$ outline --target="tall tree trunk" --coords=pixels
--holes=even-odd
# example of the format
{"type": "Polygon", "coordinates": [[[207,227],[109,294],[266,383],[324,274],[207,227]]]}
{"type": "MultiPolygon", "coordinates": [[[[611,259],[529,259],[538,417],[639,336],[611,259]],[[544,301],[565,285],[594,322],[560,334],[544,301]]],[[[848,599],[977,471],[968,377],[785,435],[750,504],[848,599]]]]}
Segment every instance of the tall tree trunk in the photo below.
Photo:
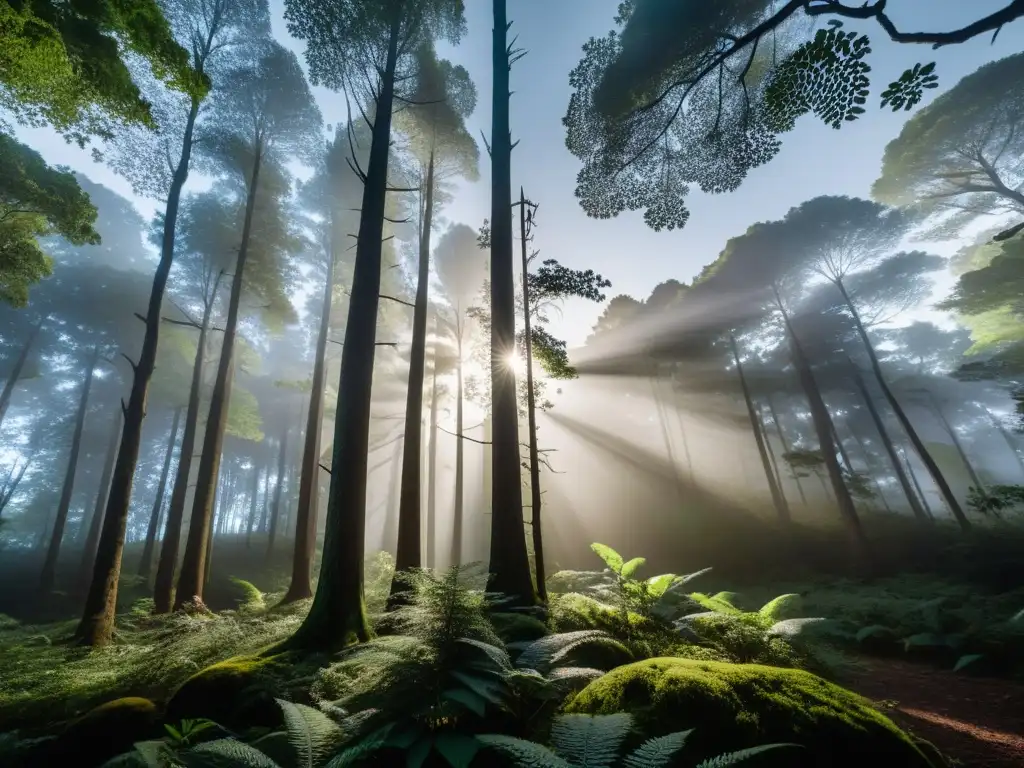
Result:
{"type": "MultiPolygon", "coordinates": [[[[483,445],[481,450],[483,470],[481,474],[481,506],[484,511],[484,517],[480,530],[480,537],[477,550],[482,557],[489,550],[491,534],[491,522],[493,514],[493,500],[491,494],[493,483],[492,477],[493,457],[488,455],[492,448],[493,422],[492,413],[488,411],[485,415],[482,424],[482,439],[483,445]]],[[[476,559],[475,555],[469,559],[476,559]]]]}
{"type": "Polygon", "coordinates": [[[277,534],[281,521],[282,498],[285,481],[286,463],[289,433],[289,424],[285,423],[278,442],[279,448],[277,470],[272,510],[270,515],[266,556],[268,562],[272,556],[277,534]]]}
{"type": "MultiPolygon", "coordinates": [[[[770,395],[767,396],[767,405],[781,445],[784,454],[790,453],[790,447],[780,420],[772,399],[770,395]]],[[[803,505],[807,507],[808,503],[802,484],[798,475],[794,471],[791,472],[796,485],[803,505]]]]}
{"type": "Polygon", "coordinates": [[[952,442],[971,480],[973,487],[977,488],[979,492],[985,493],[986,489],[968,456],[962,444],[956,431],[947,419],[940,406],[933,396],[928,391],[927,395],[932,405],[934,411],[938,419],[943,426],[945,430],[950,436],[952,442]]]}
{"type": "Polygon", "coordinates": [[[140,356],[133,368],[133,384],[124,416],[124,425],[91,583],[82,618],[75,634],[76,642],[94,647],[105,645],[111,641],[116,607],[118,583],[134,475],[138,459],[149,384],[155,369],[163,300],[168,277],[173,263],[176,224],[182,189],[188,177],[195,123],[201,100],[193,95],[184,131],[181,156],[172,178],[164,218],[160,260],[155,273],[145,321],[145,330],[140,356]]]}
{"type": "Polygon", "coordinates": [[[529,262],[526,220],[527,204],[522,186],[519,203],[520,221],[523,303],[524,307],[524,341],[526,361],[528,433],[529,464],[531,495],[531,527],[535,566],[535,582],[538,596],[541,601],[547,602],[546,576],[543,546],[542,519],[542,499],[540,483],[540,468],[536,421],[536,404],[533,373],[531,312],[528,266],[529,262]]]}
{"type": "Polygon", "coordinates": [[[88,360],[72,435],[71,445],[60,498],[51,532],[50,541],[40,578],[39,589],[41,594],[46,595],[52,591],[56,576],[56,568],[61,546],[63,534],[70,508],[81,445],[81,440],[88,407],[88,400],[96,368],[100,358],[100,347],[96,344],[88,360]]]}
{"type": "Polygon", "coordinates": [[[93,511],[81,555],[78,577],[72,590],[78,598],[84,594],[94,564],[95,554],[105,511],[112,473],[117,453],[121,423],[121,412],[118,406],[111,430],[93,511]]]}
{"type": "Polygon", "coordinates": [[[434,568],[437,564],[437,467],[439,430],[438,426],[440,393],[439,393],[437,368],[438,362],[435,350],[433,365],[429,419],[429,446],[427,458],[427,568],[434,568]]]}
{"type": "Polygon", "coordinates": [[[674,452],[668,425],[667,410],[661,398],[659,382],[660,374],[658,363],[652,360],[649,378],[649,384],[653,401],[657,412],[657,418],[661,433],[679,507],[681,508],[685,505],[686,497],[674,452]]]}
{"type": "Polygon", "coordinates": [[[21,376],[34,342],[46,319],[46,316],[40,318],[32,328],[22,347],[0,395],[0,426],[2,426],[14,390],[21,376]]]}
{"type": "MultiPolygon", "coordinates": [[[[457,382],[456,389],[456,425],[454,509],[453,531],[449,561],[449,566],[461,565],[463,561],[464,515],[464,416],[464,386],[462,334],[463,330],[461,318],[457,318],[457,351],[458,359],[456,369],[457,382]]],[[[432,489],[436,487],[433,479],[436,475],[436,443],[439,431],[436,424],[436,414],[433,414],[431,457],[430,475],[432,489]]],[[[435,374],[434,391],[432,398],[432,414],[437,398],[437,387],[435,374]]]]}
{"type": "Polygon", "coordinates": [[[399,596],[409,590],[403,576],[410,570],[421,566],[421,527],[423,390],[424,386],[428,304],[430,269],[430,248],[433,211],[434,155],[431,151],[426,172],[426,184],[422,226],[420,234],[417,286],[414,309],[406,408],[395,571],[388,603],[389,610],[398,607],[402,601],[399,596]]]}
{"type": "Polygon", "coordinates": [[[154,613],[161,614],[169,612],[173,603],[175,578],[186,499],[188,492],[202,397],[206,343],[220,282],[224,274],[221,270],[214,280],[211,295],[207,297],[197,343],[179,458],[167,516],[167,522],[162,542],[155,581],[154,598],[154,613]]]}
{"type": "Polygon", "coordinates": [[[266,449],[265,465],[263,476],[263,491],[261,515],[258,528],[261,533],[269,533],[269,513],[271,500],[270,489],[270,467],[269,444],[266,449]]]}
{"type": "Polygon", "coordinates": [[[789,317],[776,290],[776,301],[784,320],[794,365],[797,370],[801,385],[807,397],[819,446],[828,474],[832,490],[836,498],[840,516],[851,538],[852,552],[857,568],[869,565],[868,545],[861,526],[860,520],[836,456],[836,448],[833,442],[833,428],[831,416],[822,397],[809,362],[791,324],[789,317]]]}
{"type": "Polygon", "coordinates": [[[397,541],[400,489],[402,439],[395,439],[392,454],[387,489],[387,496],[385,500],[385,518],[382,528],[382,550],[391,553],[397,541]]]}
{"type": "Polygon", "coordinates": [[[783,499],[786,500],[783,485],[783,481],[778,461],[771,443],[764,417],[763,406],[757,407],[757,419],[760,430],[773,472],[776,484],[783,499]]]}
{"type": "Polygon", "coordinates": [[[257,522],[256,514],[259,491],[259,482],[261,470],[256,458],[254,454],[249,499],[249,513],[246,534],[246,548],[251,548],[251,537],[257,522]]]}
{"type": "Polygon", "coordinates": [[[364,594],[365,522],[370,411],[381,273],[383,224],[386,213],[387,178],[398,45],[405,8],[403,1],[393,3],[386,64],[381,74],[361,211],[354,271],[342,357],[332,461],[332,471],[320,577],[309,613],[286,646],[309,649],[337,649],[370,637],[364,594]]]}
{"type": "Polygon", "coordinates": [[[891,465],[914,515],[919,520],[923,522],[931,522],[930,515],[925,512],[917,495],[911,487],[910,481],[889,435],[883,420],[862,376],[858,370],[853,366],[853,379],[859,393],[867,408],[891,465]]]}
{"type": "Polygon", "coordinates": [[[775,479],[762,432],[760,422],[749,389],[743,369],[734,335],[731,331],[729,337],[730,346],[736,366],[742,392],[761,461],[772,499],[780,522],[787,524],[791,521],[791,514],[788,504],[775,479]]]}
{"type": "MultiPolygon", "coordinates": [[[[322,304],[322,311],[318,333],[304,440],[298,502],[296,512],[296,526],[291,581],[282,603],[288,603],[312,597],[311,571],[315,551],[319,502],[319,484],[321,441],[321,430],[324,408],[326,365],[326,352],[329,335],[334,276],[335,253],[332,246],[328,255],[322,304]]],[[[251,531],[252,513],[249,527],[251,531]]]]}
{"type": "Polygon", "coordinates": [[[519,440],[517,390],[514,369],[510,362],[516,352],[515,325],[515,290],[512,227],[509,63],[507,51],[507,17],[506,0],[493,0],[491,176],[491,346],[492,430],[491,461],[492,467],[490,557],[490,590],[501,593],[520,604],[532,604],[535,598],[525,537],[520,470],[521,464],[519,440]]]}
{"type": "Polygon", "coordinates": [[[836,284],[856,325],[858,332],[866,351],[873,371],[882,391],[919,456],[928,471],[962,530],[969,530],[971,525],[954,493],[905,412],[886,381],[872,343],[860,317],[843,283],[840,279],[836,284]]]}
{"type": "Polygon", "coordinates": [[[229,409],[230,390],[234,372],[234,351],[244,276],[262,160],[263,147],[257,142],[247,197],[241,240],[233,274],[227,319],[205,432],[193,502],[193,507],[175,602],[176,609],[193,598],[203,596],[206,550],[206,542],[212,521],[220,462],[229,409]]]}
{"type": "Polygon", "coordinates": [[[902,461],[905,462],[906,470],[911,480],[929,521],[934,521],[934,516],[928,503],[927,498],[921,486],[913,467],[905,453],[901,450],[902,461]]]}
{"type": "Polygon", "coordinates": [[[174,412],[169,442],[166,451],[163,465],[151,514],[144,547],[138,574],[148,582],[151,572],[152,558],[156,540],[166,486],[179,426],[182,408],[178,407],[174,412]]]}

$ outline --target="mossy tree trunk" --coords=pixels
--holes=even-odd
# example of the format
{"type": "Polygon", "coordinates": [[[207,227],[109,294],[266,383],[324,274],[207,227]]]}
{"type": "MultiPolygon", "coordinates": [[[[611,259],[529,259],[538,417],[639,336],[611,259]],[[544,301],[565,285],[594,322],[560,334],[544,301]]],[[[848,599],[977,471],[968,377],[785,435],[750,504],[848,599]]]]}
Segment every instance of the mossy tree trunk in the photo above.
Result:
{"type": "Polygon", "coordinates": [[[105,456],[93,511],[82,550],[78,574],[73,591],[78,598],[84,594],[94,563],[95,555],[106,506],[114,464],[116,460],[121,423],[120,407],[115,413],[105,456]]]}
{"type": "Polygon", "coordinates": [[[97,366],[100,358],[100,348],[97,344],[93,349],[88,360],[71,440],[71,445],[60,497],[50,535],[50,541],[40,577],[39,592],[44,595],[49,594],[53,588],[56,576],[56,568],[71,502],[81,446],[81,442],[88,406],[88,401],[97,366]]]}
{"type": "Polygon", "coordinates": [[[151,513],[142,556],[139,569],[139,576],[143,578],[148,582],[150,576],[153,556],[163,504],[166,486],[174,449],[176,443],[181,415],[183,409],[179,407],[174,410],[170,435],[151,513]]]}
{"type": "Polygon", "coordinates": [[[361,212],[345,339],[343,344],[332,460],[332,471],[320,575],[310,612],[285,647],[308,649],[337,649],[371,637],[364,597],[365,517],[371,396],[376,342],[376,329],[380,291],[383,229],[386,212],[387,179],[398,50],[405,3],[394,3],[385,65],[381,72],[361,212]]]}

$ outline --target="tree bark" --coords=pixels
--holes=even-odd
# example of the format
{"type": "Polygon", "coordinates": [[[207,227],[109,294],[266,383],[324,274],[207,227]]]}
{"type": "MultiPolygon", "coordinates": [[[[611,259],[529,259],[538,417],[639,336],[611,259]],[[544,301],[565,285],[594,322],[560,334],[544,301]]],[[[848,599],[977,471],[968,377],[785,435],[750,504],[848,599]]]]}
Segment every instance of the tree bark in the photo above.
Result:
{"type": "Polygon", "coordinates": [[[516,353],[515,324],[515,293],[512,230],[510,105],[506,0],[493,0],[493,25],[492,60],[493,74],[491,151],[491,313],[492,463],[490,559],[490,590],[506,595],[514,604],[531,605],[535,599],[524,530],[516,379],[511,360],[516,353]]]}
{"type": "Polygon", "coordinates": [[[45,315],[33,326],[22,347],[0,395],[0,426],[2,426],[14,390],[21,377],[24,366],[29,356],[32,346],[46,319],[45,315]]]}
{"type": "Polygon", "coordinates": [[[257,141],[247,197],[241,241],[234,269],[226,324],[204,437],[187,540],[174,604],[176,609],[196,597],[202,598],[205,578],[206,541],[211,527],[221,455],[229,408],[230,390],[234,372],[234,348],[239,317],[244,273],[252,227],[263,149],[261,143],[257,141]]]}
{"type": "Polygon", "coordinates": [[[211,294],[206,300],[198,337],[184,427],[177,468],[168,511],[166,525],[160,551],[154,589],[154,614],[169,613],[173,603],[176,571],[186,499],[188,492],[202,397],[206,343],[220,282],[223,276],[222,270],[215,278],[211,294]]]}
{"type": "Polygon", "coordinates": [[[762,432],[758,415],[753,403],[738,352],[738,347],[735,340],[734,334],[730,332],[729,337],[730,346],[737,369],[743,395],[752,429],[772,499],[780,522],[787,524],[791,522],[791,514],[788,504],[775,479],[762,432]]]}
{"type": "Polygon", "coordinates": [[[174,256],[175,231],[181,193],[188,176],[195,122],[199,111],[200,98],[193,96],[186,122],[181,155],[170,186],[164,220],[160,261],[155,274],[145,321],[145,332],[138,362],[133,365],[133,384],[124,416],[124,426],[91,583],[82,618],[75,634],[76,642],[93,647],[106,645],[111,641],[116,607],[118,584],[134,474],[137,465],[149,384],[155,368],[163,299],[174,256]]]}
{"type": "Polygon", "coordinates": [[[421,528],[423,388],[424,384],[430,269],[430,251],[433,210],[434,155],[431,151],[427,166],[422,225],[420,235],[417,286],[414,308],[406,407],[395,570],[388,602],[388,610],[396,608],[403,602],[401,596],[409,589],[404,577],[410,570],[421,566],[422,533],[421,528]]]}
{"type": "Polygon", "coordinates": [[[82,597],[94,564],[95,554],[105,511],[112,473],[116,459],[121,418],[120,408],[117,409],[111,431],[110,438],[105,455],[103,467],[97,491],[95,503],[81,555],[79,573],[73,591],[77,597],[82,597]]]}
{"type": "Polygon", "coordinates": [[[393,4],[386,63],[381,75],[361,210],[354,271],[342,357],[332,461],[332,471],[320,577],[309,613],[285,647],[307,649],[336,649],[370,638],[364,595],[365,519],[370,411],[381,275],[383,223],[386,212],[387,179],[398,46],[405,5],[400,1],[393,4]]]}
{"type": "Polygon", "coordinates": [[[67,518],[70,508],[81,445],[81,440],[88,407],[88,400],[100,356],[100,348],[96,344],[87,362],[86,373],[81,392],[61,494],[51,532],[50,541],[40,578],[39,588],[40,594],[47,595],[52,591],[56,576],[56,568],[67,518]]]}
{"type": "Polygon", "coordinates": [[[546,577],[543,548],[542,517],[542,498],[540,484],[540,469],[536,421],[536,402],[534,388],[532,349],[531,309],[530,305],[526,218],[527,206],[524,192],[521,186],[520,206],[520,222],[523,302],[524,308],[524,331],[526,362],[529,465],[531,493],[531,526],[535,568],[535,581],[538,598],[542,601],[547,602],[546,577]]]}
{"type": "Polygon", "coordinates": [[[291,582],[282,602],[284,604],[312,597],[311,571],[315,550],[319,501],[319,483],[321,443],[321,430],[324,408],[326,365],[326,352],[329,335],[334,276],[335,253],[332,245],[327,260],[321,319],[319,325],[304,441],[299,491],[291,582]]]}
{"type": "Polygon", "coordinates": [[[793,328],[788,315],[776,290],[776,300],[784,320],[794,365],[797,370],[801,385],[807,397],[815,430],[832,489],[836,499],[841,518],[851,538],[852,553],[857,567],[866,566],[869,562],[867,542],[853,501],[845,482],[833,442],[833,429],[831,417],[819,390],[811,368],[793,328]]]}
{"type": "Polygon", "coordinates": [[[285,422],[278,442],[279,448],[276,478],[272,509],[270,514],[266,555],[267,561],[271,559],[281,518],[282,498],[285,481],[286,463],[289,433],[289,425],[285,422]]]}
{"type": "Polygon", "coordinates": [[[915,517],[922,522],[931,522],[930,516],[926,513],[913,489],[886,428],[883,420],[860,372],[854,367],[854,381],[871,417],[878,434],[905,496],[915,517]]]}
{"type": "Polygon", "coordinates": [[[932,478],[957,522],[964,531],[970,530],[971,526],[959,502],[937,464],[931,456],[910,420],[886,381],[872,343],[857,311],[844,285],[841,280],[835,282],[851,314],[869,359],[874,374],[882,391],[919,456],[932,478]]]}
{"type": "Polygon", "coordinates": [[[182,408],[175,408],[169,442],[166,451],[163,465],[151,514],[144,547],[138,574],[148,582],[151,572],[152,558],[156,540],[163,503],[164,496],[178,430],[182,408]]]}

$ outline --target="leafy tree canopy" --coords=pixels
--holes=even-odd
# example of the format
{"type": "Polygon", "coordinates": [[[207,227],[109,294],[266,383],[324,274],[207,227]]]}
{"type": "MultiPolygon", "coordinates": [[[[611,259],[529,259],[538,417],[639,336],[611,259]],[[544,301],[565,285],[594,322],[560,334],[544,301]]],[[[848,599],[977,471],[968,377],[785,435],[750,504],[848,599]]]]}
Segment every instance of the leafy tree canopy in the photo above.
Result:
{"type": "Polygon", "coordinates": [[[190,69],[188,53],[176,40],[157,0],[98,0],[91,2],[62,2],[58,0],[6,0],[0,4],[0,22],[4,43],[0,56],[0,106],[10,111],[18,121],[31,125],[49,124],[68,138],[84,145],[89,135],[109,135],[109,122],[125,121],[155,127],[148,101],[143,97],[122,57],[121,46],[147,60],[157,75],[179,90],[202,92],[206,84],[190,69]]]}
{"type": "Polygon", "coordinates": [[[49,167],[38,153],[8,136],[0,133],[0,299],[21,307],[28,300],[28,286],[51,273],[51,261],[39,245],[38,238],[60,234],[73,244],[98,244],[101,238],[94,228],[97,211],[70,170],[49,167]]]}
{"type": "MultiPolygon", "coordinates": [[[[840,18],[875,20],[894,42],[953,44],[996,29],[1024,14],[1017,2],[958,31],[919,34],[898,29],[888,16],[884,0],[853,6],[831,0],[738,0],[710,3],[699,0],[623,0],[615,20],[620,28],[584,44],[584,57],[569,76],[573,91],[565,118],[567,147],[585,163],[577,178],[577,196],[587,215],[606,219],[627,210],[644,210],[644,220],[655,230],[683,227],[690,215],[684,203],[692,183],[708,193],[736,190],[749,170],[770,161],[781,147],[780,135],[792,129],[798,117],[811,112],[836,129],[863,114],[870,93],[869,36],[843,30],[840,18]],[[831,17],[826,28],[813,29],[816,17],[831,17]]],[[[881,104],[896,110],[916,106],[926,89],[938,86],[933,63],[907,70],[881,93],[881,104]]]]}
{"type": "Polygon", "coordinates": [[[474,303],[487,277],[487,256],[479,249],[476,231],[464,224],[454,224],[440,237],[434,252],[435,267],[447,297],[458,312],[463,313],[474,303]]]}
{"type": "Polygon", "coordinates": [[[1024,178],[1024,167],[1019,160],[1024,153],[1024,54],[1017,54],[982,66],[912,117],[885,150],[881,175],[873,187],[872,194],[876,199],[892,205],[918,204],[931,213],[953,213],[952,224],[946,230],[952,233],[981,214],[1024,213],[1024,193],[1020,188],[1024,178]]]}

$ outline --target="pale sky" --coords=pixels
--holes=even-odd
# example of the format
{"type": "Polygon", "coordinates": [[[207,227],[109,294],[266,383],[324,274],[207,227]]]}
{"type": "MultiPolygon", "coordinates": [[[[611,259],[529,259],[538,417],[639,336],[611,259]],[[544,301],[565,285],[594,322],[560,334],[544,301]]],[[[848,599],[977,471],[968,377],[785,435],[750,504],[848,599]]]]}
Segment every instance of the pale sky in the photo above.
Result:
{"type": "MultiPolygon", "coordinates": [[[[782,217],[788,209],[820,194],[867,195],[879,170],[884,146],[897,135],[907,116],[878,109],[879,93],[909,65],[936,60],[941,88],[928,92],[931,99],[988,61],[1021,51],[1024,40],[1024,21],[1007,26],[991,46],[988,35],[935,51],[928,46],[892,45],[877,25],[846,23],[848,29],[862,29],[872,37],[873,89],[867,114],[837,132],[811,117],[802,118],[773,162],[752,172],[738,192],[712,196],[693,191],[688,202],[692,217],[683,231],[655,233],[644,225],[639,211],[604,221],[587,219],[572,195],[579,163],[565,148],[562,121],[570,95],[568,73],[579,60],[583,43],[612,29],[618,0],[508,0],[508,16],[514,22],[511,32],[530,53],[512,69],[512,133],[520,143],[512,157],[513,190],[523,185],[528,196],[540,204],[536,244],[544,258],[555,258],[569,267],[594,269],[612,281],[609,297],[623,292],[644,300],[656,284],[670,278],[687,282],[718,255],[726,240],[745,231],[751,223],[782,217]]],[[[465,0],[469,32],[459,47],[440,46],[439,54],[467,67],[477,86],[480,101],[468,127],[476,138],[490,130],[492,1],[465,0]]],[[[914,31],[938,31],[957,27],[1005,5],[1005,0],[892,0],[888,10],[896,25],[914,31]]],[[[157,208],[155,201],[136,199],[125,181],[92,161],[89,152],[65,143],[49,129],[16,129],[18,137],[40,151],[51,164],[64,164],[133,200],[147,219],[157,208]]],[[[490,214],[488,162],[482,149],[481,179],[475,184],[464,184],[443,216],[476,227],[490,214]]],[[[574,346],[582,343],[601,311],[599,306],[575,300],[549,330],[574,346]]],[[[318,87],[314,91],[326,122],[334,125],[346,119],[342,97],[318,87]]],[[[283,0],[270,0],[275,37],[302,57],[303,44],[289,37],[283,21],[283,0]]],[[[949,256],[958,243],[928,249],[949,256]]]]}

